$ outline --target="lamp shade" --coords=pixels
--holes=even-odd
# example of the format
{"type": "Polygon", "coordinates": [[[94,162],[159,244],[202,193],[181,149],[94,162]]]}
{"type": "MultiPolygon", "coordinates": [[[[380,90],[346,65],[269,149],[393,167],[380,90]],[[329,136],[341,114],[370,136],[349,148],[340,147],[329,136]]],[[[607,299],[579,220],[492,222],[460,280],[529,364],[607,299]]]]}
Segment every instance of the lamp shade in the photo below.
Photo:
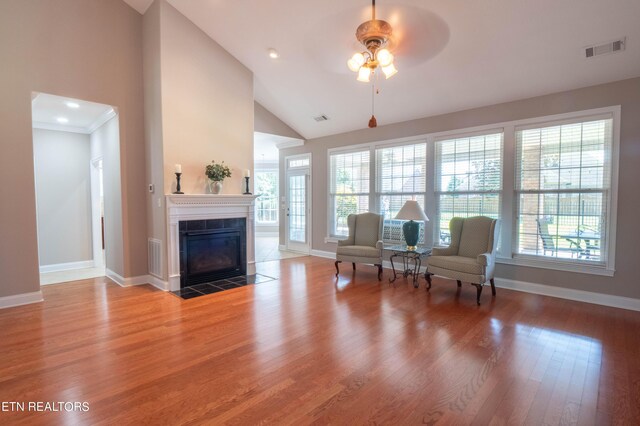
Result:
{"type": "Polygon", "coordinates": [[[429,221],[427,216],[417,201],[413,200],[407,200],[401,209],[396,216],[395,219],[400,220],[408,220],[425,221],[429,221]]]}

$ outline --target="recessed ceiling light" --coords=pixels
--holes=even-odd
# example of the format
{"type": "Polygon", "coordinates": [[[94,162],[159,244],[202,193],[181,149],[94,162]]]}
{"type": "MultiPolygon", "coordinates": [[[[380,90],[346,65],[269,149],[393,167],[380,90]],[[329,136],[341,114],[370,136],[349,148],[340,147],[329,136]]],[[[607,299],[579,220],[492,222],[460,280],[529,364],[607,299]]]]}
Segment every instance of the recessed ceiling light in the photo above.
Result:
{"type": "Polygon", "coordinates": [[[66,106],[70,108],[76,109],[80,107],[79,103],[68,101],[64,103],[66,104],[66,106]]]}
{"type": "Polygon", "coordinates": [[[59,117],[55,120],[57,120],[57,122],[63,124],[68,123],[69,120],[67,118],[63,117],[59,117]]]}
{"type": "Polygon", "coordinates": [[[267,50],[270,58],[275,59],[279,58],[279,54],[278,53],[275,49],[271,48],[267,50]]]}

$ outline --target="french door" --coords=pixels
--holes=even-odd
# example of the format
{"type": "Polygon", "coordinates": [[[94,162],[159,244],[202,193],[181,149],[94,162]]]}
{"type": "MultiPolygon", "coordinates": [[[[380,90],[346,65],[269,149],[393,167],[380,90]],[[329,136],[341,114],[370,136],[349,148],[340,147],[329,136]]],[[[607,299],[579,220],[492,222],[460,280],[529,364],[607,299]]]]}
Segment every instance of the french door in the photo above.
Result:
{"type": "Polygon", "coordinates": [[[310,235],[311,210],[310,201],[310,186],[311,174],[310,155],[306,154],[301,156],[287,157],[286,162],[286,209],[285,234],[286,246],[288,250],[305,253],[309,253],[311,248],[310,235]]]}

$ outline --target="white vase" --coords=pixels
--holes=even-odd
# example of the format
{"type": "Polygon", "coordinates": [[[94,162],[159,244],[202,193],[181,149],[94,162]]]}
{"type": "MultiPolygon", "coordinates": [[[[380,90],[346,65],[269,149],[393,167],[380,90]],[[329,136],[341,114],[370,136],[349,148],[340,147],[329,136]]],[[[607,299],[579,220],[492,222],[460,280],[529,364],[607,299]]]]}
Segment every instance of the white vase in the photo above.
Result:
{"type": "Polygon", "coordinates": [[[222,190],[223,187],[222,182],[218,181],[209,181],[209,185],[210,191],[212,194],[220,194],[222,190]]]}

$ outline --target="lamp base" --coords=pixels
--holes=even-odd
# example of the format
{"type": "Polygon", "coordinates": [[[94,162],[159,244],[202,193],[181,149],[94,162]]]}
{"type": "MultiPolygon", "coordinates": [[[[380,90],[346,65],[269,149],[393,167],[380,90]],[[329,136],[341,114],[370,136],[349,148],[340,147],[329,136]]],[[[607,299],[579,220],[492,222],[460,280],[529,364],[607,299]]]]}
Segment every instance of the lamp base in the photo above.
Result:
{"type": "Polygon", "coordinates": [[[420,227],[419,223],[412,220],[404,223],[403,226],[403,232],[406,244],[407,244],[407,248],[411,250],[415,250],[419,239],[419,233],[420,227]]]}
{"type": "Polygon", "coordinates": [[[417,248],[417,246],[413,245],[415,246],[411,246],[407,245],[406,247],[407,251],[415,251],[417,248]]]}

